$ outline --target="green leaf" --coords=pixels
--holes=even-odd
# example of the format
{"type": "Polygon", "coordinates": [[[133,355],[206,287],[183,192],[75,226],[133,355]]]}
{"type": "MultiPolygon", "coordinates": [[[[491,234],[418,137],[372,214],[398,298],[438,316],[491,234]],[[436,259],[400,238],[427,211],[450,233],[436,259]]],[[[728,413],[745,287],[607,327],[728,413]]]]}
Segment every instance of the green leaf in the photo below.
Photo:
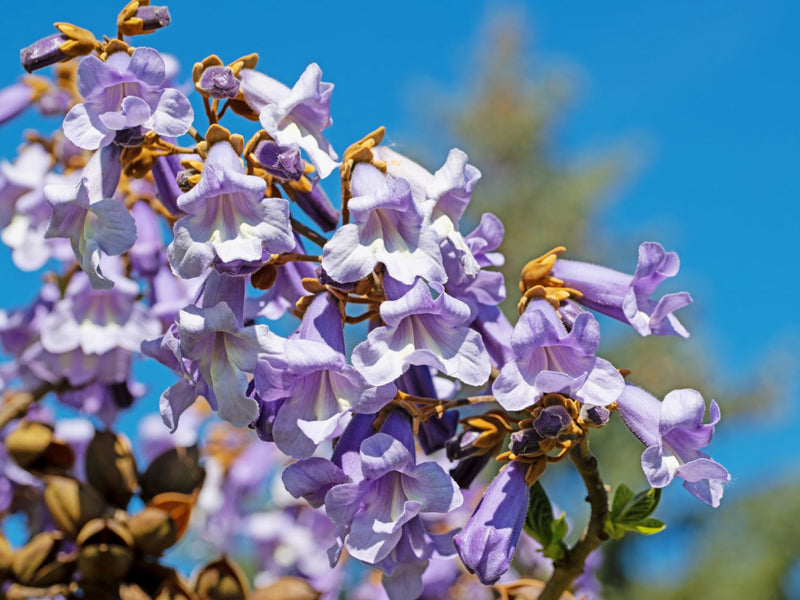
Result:
{"type": "Polygon", "coordinates": [[[538,481],[530,488],[529,505],[524,524],[524,530],[542,545],[542,551],[544,555],[555,560],[562,558],[566,550],[563,540],[569,530],[566,521],[566,515],[562,514],[558,519],[554,519],[552,506],[546,492],[538,481]]]}
{"type": "Polygon", "coordinates": [[[627,504],[633,499],[634,495],[633,491],[624,484],[620,484],[615,493],[612,504],[611,511],[611,515],[615,517],[619,515],[627,504]]]}
{"type": "Polygon", "coordinates": [[[663,530],[666,526],[662,521],[650,517],[658,506],[661,495],[661,489],[649,489],[634,495],[632,491],[622,483],[616,490],[610,511],[604,527],[609,536],[615,539],[620,539],[629,531],[634,531],[646,535],[651,535],[663,530]]]}
{"type": "Polygon", "coordinates": [[[634,530],[639,533],[645,535],[651,535],[659,532],[666,528],[666,524],[659,520],[654,518],[649,518],[641,521],[635,525],[634,530]]]}
{"type": "Polygon", "coordinates": [[[526,532],[546,547],[551,543],[553,531],[552,526],[554,520],[552,506],[548,497],[542,485],[538,481],[530,488],[529,497],[529,504],[524,526],[526,532]]]}

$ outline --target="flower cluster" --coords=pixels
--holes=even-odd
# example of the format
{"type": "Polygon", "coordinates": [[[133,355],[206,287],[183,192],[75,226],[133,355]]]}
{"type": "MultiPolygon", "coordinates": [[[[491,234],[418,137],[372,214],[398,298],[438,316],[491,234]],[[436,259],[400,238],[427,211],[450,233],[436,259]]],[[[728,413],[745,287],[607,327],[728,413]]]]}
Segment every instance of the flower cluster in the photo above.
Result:
{"type": "MultiPolygon", "coordinates": [[[[11,586],[57,586],[102,598],[134,585],[149,598],[195,593],[173,569],[156,570],[159,555],[183,534],[193,509],[195,528],[219,550],[234,554],[241,536],[257,549],[261,584],[278,586],[305,585],[335,597],[347,578],[319,569],[319,540],[327,539],[331,567],[348,557],[380,572],[389,599],[421,597],[452,585],[502,585],[542,585],[518,570],[529,558],[512,565],[517,548],[532,544],[550,559],[563,559],[564,542],[536,530],[534,491],[545,468],[569,456],[587,481],[600,476],[588,456],[587,431],[604,427],[615,412],[646,447],[640,461],[650,486],[661,489],[678,475],[691,495],[717,507],[729,473],[701,451],[711,440],[720,409],[712,400],[710,422],[704,424],[705,401],[695,390],[674,390],[661,401],[625,381],[628,374],[600,356],[600,313],[628,324],[640,335],[689,335],[672,312],[692,302],[685,291],[654,298],[659,282],[678,273],[678,256],[654,242],[642,243],[633,275],[561,257],[560,247],[528,263],[521,274],[519,317],[513,325],[499,308],[507,292],[501,273],[503,224],[489,212],[474,224],[464,214],[482,174],[461,150],[453,149],[434,173],[385,145],[381,127],[338,154],[326,138],[333,87],[311,63],[291,87],[259,71],[255,53],[226,63],[214,54],[194,64],[191,81],[204,113],[199,120],[165,56],[132,40],[170,24],[168,10],[135,0],[119,14],[117,38],[98,40],[89,31],[61,22],[57,33],[21,51],[28,72],[55,64],[56,80],[30,75],[2,91],[5,121],[33,104],[64,119],[53,136],[30,136],[14,162],[0,164],[0,228],[19,268],[50,270],[32,305],[0,315],[0,341],[12,360],[2,365],[0,510],[11,510],[13,490],[36,489],[48,512],[36,524],[51,554],[38,570],[24,564],[44,541],[37,536],[5,562],[0,543],[0,574],[7,572],[11,586]],[[140,354],[159,362],[174,374],[158,400],[162,424],[142,431],[149,447],[165,450],[140,476],[124,441],[106,430],[83,436],[86,468],[75,467],[74,450],[36,417],[34,404],[49,394],[109,427],[144,392],[132,364],[140,354]],[[242,508],[246,500],[268,483],[277,513],[242,508]],[[338,166],[342,203],[333,204],[323,189],[338,166]],[[247,140],[235,130],[234,114],[261,127],[247,140]],[[142,514],[125,513],[134,492],[147,503],[142,514]],[[204,439],[204,469],[188,459],[204,439]],[[52,557],[56,551],[77,553],[75,561],[52,557]],[[481,477],[495,477],[485,489],[473,484],[481,477]],[[99,578],[103,559],[116,568],[99,578]],[[226,425],[210,423],[209,408],[226,425]]],[[[223,558],[200,570],[193,590],[217,598],[214,585],[246,592],[249,586],[236,564],[223,558]]],[[[604,490],[593,507],[593,527],[613,527],[604,490]]],[[[603,539],[584,536],[584,557],[603,539]]]]}

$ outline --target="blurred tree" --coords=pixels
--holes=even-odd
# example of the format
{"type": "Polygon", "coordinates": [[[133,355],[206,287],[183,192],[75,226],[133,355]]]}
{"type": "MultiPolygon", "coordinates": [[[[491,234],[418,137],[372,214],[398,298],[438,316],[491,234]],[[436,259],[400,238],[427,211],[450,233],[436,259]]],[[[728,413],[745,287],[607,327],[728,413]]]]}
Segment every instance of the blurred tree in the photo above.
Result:
{"type": "MultiPolygon", "coordinates": [[[[529,260],[560,244],[566,246],[569,257],[618,266],[630,272],[632,244],[625,243],[625,256],[615,255],[614,247],[592,227],[594,216],[612,196],[613,189],[632,172],[632,154],[623,144],[586,159],[568,160],[559,155],[555,129],[574,96],[574,78],[562,70],[538,77],[527,60],[528,32],[524,12],[515,11],[495,17],[489,24],[480,44],[478,64],[469,71],[471,86],[456,97],[441,95],[434,114],[421,115],[424,119],[446,124],[444,135],[440,125],[430,146],[440,148],[443,138],[466,151],[483,174],[467,214],[475,223],[486,209],[498,215],[507,228],[502,248],[507,259],[503,269],[509,293],[504,309],[514,323],[516,319],[517,284],[522,266],[529,260]]],[[[691,571],[681,585],[658,590],[635,581],[636,566],[627,548],[633,539],[630,535],[619,542],[606,544],[602,579],[609,583],[609,598],[655,598],[662,600],[698,598],[784,598],[781,586],[798,557],[799,546],[787,552],[770,552],[773,534],[780,533],[782,520],[799,513],[783,505],[768,517],[774,528],[759,531],[758,508],[771,490],[724,506],[724,518],[734,523],[743,520],[748,531],[741,533],[759,541],[759,551],[742,554],[757,561],[759,570],[758,585],[742,596],[735,585],[716,587],[718,581],[740,581],[745,575],[724,531],[732,531],[714,519],[710,528],[720,533],[706,539],[700,551],[695,543],[686,552],[698,552],[698,571],[691,571]]],[[[753,399],[759,398],[759,412],[778,395],[777,384],[764,373],[743,383],[726,381],[700,341],[674,338],[639,338],[628,332],[624,335],[607,337],[602,353],[616,365],[633,371],[632,380],[660,397],[672,389],[691,387],[720,402],[728,426],[732,417],[754,418],[753,399]]],[[[592,443],[606,483],[647,486],[638,463],[643,448],[616,419],[611,426],[618,434],[594,436],[592,443]]],[[[698,521],[696,511],[705,507],[686,502],[670,516],[669,527],[685,527],[698,521]]],[[[558,476],[547,478],[556,487],[570,484],[558,476]]],[[[691,324],[691,309],[680,316],[691,324]]],[[[644,539],[643,543],[658,544],[658,539],[644,539]]]]}

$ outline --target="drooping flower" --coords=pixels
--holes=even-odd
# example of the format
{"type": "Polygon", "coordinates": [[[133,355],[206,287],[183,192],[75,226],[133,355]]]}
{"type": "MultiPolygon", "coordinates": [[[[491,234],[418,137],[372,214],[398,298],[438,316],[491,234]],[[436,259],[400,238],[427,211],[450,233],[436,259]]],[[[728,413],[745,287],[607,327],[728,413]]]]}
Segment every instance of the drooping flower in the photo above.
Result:
{"type": "Polygon", "coordinates": [[[499,403],[507,410],[521,410],[532,405],[545,393],[563,393],[586,404],[603,406],[615,401],[623,391],[625,381],[611,363],[595,355],[599,344],[599,324],[589,312],[582,312],[575,321],[572,330],[568,332],[552,306],[545,300],[535,300],[529,303],[514,329],[511,340],[514,359],[503,367],[492,388],[499,403]]]}
{"type": "Polygon", "coordinates": [[[479,333],[469,328],[470,311],[466,304],[442,292],[434,300],[428,286],[422,279],[418,279],[414,286],[397,300],[386,301],[381,304],[380,312],[385,325],[370,332],[367,339],[355,348],[352,355],[352,363],[372,385],[381,385],[397,379],[410,365],[426,365],[437,369],[470,385],[482,385],[488,378],[492,367],[479,333]]]}
{"type": "Polygon", "coordinates": [[[322,71],[316,63],[312,63],[305,70],[297,82],[291,89],[274,79],[251,69],[242,69],[240,73],[241,86],[246,102],[258,113],[262,127],[281,146],[298,146],[304,150],[321,178],[326,178],[337,165],[338,156],[321,132],[332,124],[330,113],[330,100],[334,85],[321,81],[322,71]]]}
{"type": "Polygon", "coordinates": [[[372,165],[360,162],[354,169],[351,184],[353,196],[348,204],[352,222],[340,227],[324,247],[322,265],[330,277],[342,283],[358,281],[370,273],[378,262],[383,263],[391,277],[408,285],[412,285],[417,275],[431,282],[445,282],[446,276],[435,230],[424,224],[425,217],[420,207],[414,202],[409,185],[405,180],[385,175],[372,165]]]}
{"type": "Polygon", "coordinates": [[[528,464],[514,461],[503,468],[487,488],[477,508],[464,527],[453,539],[459,555],[467,569],[477,575],[483,584],[492,585],[508,570],[521,533],[529,501],[529,487],[525,480],[528,464]]]}
{"type": "Polygon", "coordinates": [[[265,198],[266,182],[261,178],[245,174],[244,166],[231,145],[223,141],[213,145],[209,151],[200,181],[189,191],[177,198],[178,207],[188,215],[176,221],[174,228],[174,241],[168,246],[168,256],[173,269],[181,278],[192,278],[200,275],[213,263],[218,270],[235,274],[241,270],[243,264],[254,264],[256,269],[269,254],[290,251],[296,245],[289,222],[288,202],[281,198],[265,198]]]}
{"type": "Polygon", "coordinates": [[[82,269],[86,272],[95,288],[108,289],[115,283],[102,274],[100,263],[101,255],[116,256],[131,248],[136,240],[136,228],[134,219],[122,203],[112,197],[120,177],[119,148],[105,147],[93,155],[83,172],[81,179],[75,187],[55,185],[45,186],[44,196],[53,208],[50,224],[45,236],[49,238],[66,238],[70,240],[74,254],[82,269]]]}
{"type": "Polygon", "coordinates": [[[321,442],[339,435],[349,419],[351,409],[361,413],[375,413],[395,397],[396,389],[392,383],[377,387],[370,386],[356,370],[346,362],[342,322],[337,303],[331,295],[318,295],[308,308],[296,336],[285,342],[283,359],[287,367],[283,389],[270,388],[259,390],[260,377],[256,375],[256,389],[263,401],[276,400],[282,401],[272,425],[272,434],[277,445],[282,451],[297,458],[309,457],[321,442]]]}
{"type": "Polygon", "coordinates": [[[245,394],[248,382],[247,373],[254,374],[260,355],[267,354],[281,355],[283,351],[283,340],[274,334],[264,325],[253,325],[245,328],[238,323],[233,311],[227,303],[222,302],[206,308],[188,307],[180,312],[178,322],[181,352],[184,357],[197,361],[200,372],[215,400],[220,417],[239,427],[246,426],[255,420],[258,415],[258,403],[245,394]]]}
{"type": "Polygon", "coordinates": [[[700,450],[709,444],[713,436],[715,426],[721,417],[717,403],[712,400],[710,404],[710,422],[704,424],[705,403],[700,393],[692,389],[673,390],[667,394],[662,402],[638,387],[627,384],[625,390],[617,402],[618,411],[631,432],[647,447],[642,456],[642,467],[650,485],[656,488],[666,487],[676,476],[684,480],[683,487],[700,500],[714,507],[718,507],[724,491],[723,484],[731,479],[726,469],[700,450]]]}
{"type": "Polygon", "coordinates": [[[665,251],[661,245],[655,242],[644,242],[639,247],[637,270],[632,276],[601,266],[577,261],[557,259],[552,269],[552,275],[563,281],[565,286],[576,289],[584,295],[577,301],[586,307],[629,324],[641,335],[677,335],[688,338],[689,333],[672,313],[693,302],[688,292],[679,292],[667,294],[657,301],[650,298],[664,279],[677,275],[680,263],[677,253],[665,251]]]}
{"type": "Polygon", "coordinates": [[[184,134],[188,131],[193,119],[193,111],[186,95],[174,88],[164,88],[166,73],[165,61],[157,51],[151,48],[141,47],[134,50],[131,55],[121,51],[115,52],[104,61],[94,55],[86,56],[81,60],[77,74],[77,89],[86,102],[74,106],[65,117],[63,127],[66,137],[81,148],[93,150],[110,144],[118,131],[141,127],[163,136],[176,137],[184,134]]]}

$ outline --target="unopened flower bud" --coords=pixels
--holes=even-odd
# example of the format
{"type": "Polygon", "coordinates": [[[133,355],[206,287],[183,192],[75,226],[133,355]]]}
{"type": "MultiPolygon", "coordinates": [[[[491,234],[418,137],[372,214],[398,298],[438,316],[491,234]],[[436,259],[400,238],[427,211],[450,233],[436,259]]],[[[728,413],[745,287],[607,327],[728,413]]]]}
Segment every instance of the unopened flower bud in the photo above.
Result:
{"type": "Polygon", "coordinates": [[[117,145],[124,147],[136,147],[140,146],[144,143],[145,135],[147,132],[143,127],[139,126],[135,127],[117,130],[114,141],[117,145]]]}
{"type": "Polygon", "coordinates": [[[281,179],[290,180],[298,180],[302,177],[305,167],[304,162],[301,157],[299,148],[296,146],[282,146],[271,140],[265,140],[257,144],[254,153],[256,158],[262,167],[270,174],[281,179]]]}
{"type": "Polygon", "coordinates": [[[56,33],[41,39],[20,51],[20,57],[23,68],[30,73],[34,71],[55,64],[71,57],[62,50],[62,45],[70,39],[65,35],[61,33],[56,33]]]}
{"type": "Polygon", "coordinates": [[[142,33],[148,33],[167,26],[171,23],[171,17],[167,6],[140,6],[136,12],[136,17],[142,20],[142,33]]]}
{"type": "Polygon", "coordinates": [[[219,65],[207,67],[202,73],[197,84],[197,89],[212,98],[220,99],[233,98],[237,96],[241,82],[235,77],[231,68],[219,65]]]}
{"type": "Polygon", "coordinates": [[[607,408],[600,406],[587,405],[585,404],[581,406],[580,413],[580,419],[586,424],[592,427],[603,427],[608,423],[611,413],[607,408]]]}

